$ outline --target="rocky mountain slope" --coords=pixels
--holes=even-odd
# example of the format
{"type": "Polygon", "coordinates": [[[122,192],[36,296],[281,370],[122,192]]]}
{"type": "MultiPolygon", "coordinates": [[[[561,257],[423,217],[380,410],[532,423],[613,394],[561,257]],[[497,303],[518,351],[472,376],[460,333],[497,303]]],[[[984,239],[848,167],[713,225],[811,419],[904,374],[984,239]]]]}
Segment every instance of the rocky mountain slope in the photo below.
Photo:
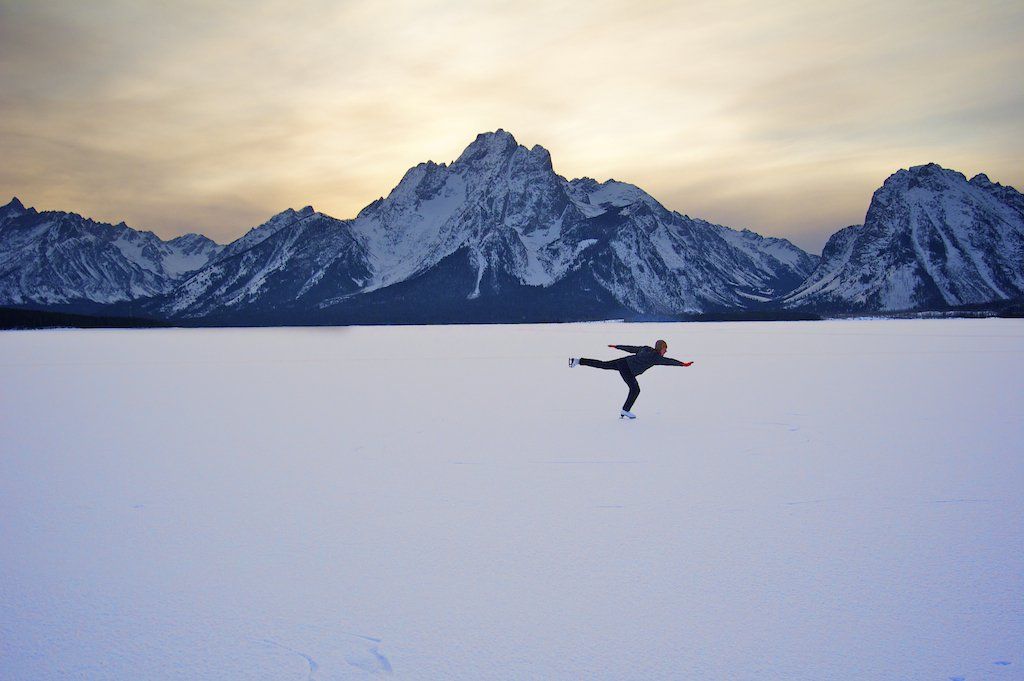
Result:
{"type": "Polygon", "coordinates": [[[156,309],[161,316],[188,318],[354,321],[571,319],[642,314],[663,315],[750,307],[794,288],[815,267],[817,259],[786,241],[733,230],[669,211],[639,187],[613,180],[602,183],[586,178],[569,181],[555,173],[548,151],[538,145],[528,149],[503,130],[482,134],[450,165],[427,162],[410,169],[390,194],[369,204],[352,220],[338,220],[311,210],[284,212],[227,247],[209,266],[188,278],[156,309]]]}
{"type": "Polygon", "coordinates": [[[0,305],[137,315],[189,324],[394,323],[669,318],[689,314],[777,310],[825,313],[939,310],[1024,297],[1024,197],[1012,188],[929,164],[895,172],[873,196],[864,225],[842,229],[830,239],[820,259],[783,240],[717,225],[669,210],[637,186],[615,180],[567,179],[555,173],[549,152],[539,145],[528,149],[501,129],[479,135],[452,164],[425,162],[410,169],[388,195],[370,203],[351,219],[341,220],[307,208],[282,212],[225,247],[195,233],[168,241],[123,225],[101,224],[72,213],[34,211],[15,199],[0,209],[0,305]]]}
{"type": "Polygon", "coordinates": [[[180,279],[206,265],[223,247],[198,234],[189,234],[165,242],[153,233],[134,230],[124,224],[112,225],[96,222],[73,213],[51,211],[39,212],[14,199],[0,209],[0,304],[45,307],[104,305],[145,298],[170,292],[180,279]]]}
{"type": "Polygon", "coordinates": [[[1024,297],[1024,197],[1014,189],[992,182],[983,173],[968,181],[964,175],[930,163],[894,173],[873,195],[863,226],[846,227],[831,237],[824,249],[820,265],[803,284],[781,299],[784,306],[833,312],[842,311],[889,312],[907,310],[935,310],[1024,297]]]}

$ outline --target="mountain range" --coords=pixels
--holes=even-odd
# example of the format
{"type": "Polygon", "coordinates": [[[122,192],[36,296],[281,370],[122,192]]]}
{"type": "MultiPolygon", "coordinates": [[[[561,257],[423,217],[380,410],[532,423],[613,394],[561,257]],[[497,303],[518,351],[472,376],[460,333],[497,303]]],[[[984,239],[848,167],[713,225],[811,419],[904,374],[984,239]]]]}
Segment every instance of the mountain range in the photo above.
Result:
{"type": "Polygon", "coordinates": [[[820,259],[785,240],[732,229],[669,210],[642,189],[617,180],[566,179],[555,172],[547,149],[520,145],[502,129],[479,135],[452,164],[422,163],[410,169],[388,195],[375,200],[350,219],[338,219],[307,208],[284,211],[226,246],[194,233],[166,241],[149,232],[95,222],[72,213],[34,211],[15,199],[0,209],[0,306],[146,317],[182,324],[317,324],[558,321],[618,318],[667,319],[740,311],[839,313],[939,309],[1014,299],[1024,296],[1024,198],[1015,189],[929,164],[895,172],[873,196],[863,225],[848,227],[831,237],[820,259]]]}

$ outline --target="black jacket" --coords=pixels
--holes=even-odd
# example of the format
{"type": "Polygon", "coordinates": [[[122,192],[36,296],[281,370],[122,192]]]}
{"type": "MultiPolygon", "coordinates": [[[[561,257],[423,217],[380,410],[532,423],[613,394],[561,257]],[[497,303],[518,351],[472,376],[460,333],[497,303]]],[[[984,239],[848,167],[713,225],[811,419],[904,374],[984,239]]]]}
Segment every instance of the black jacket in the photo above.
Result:
{"type": "Polygon", "coordinates": [[[683,366],[679,360],[661,356],[654,348],[647,346],[615,345],[614,348],[635,354],[625,358],[626,362],[634,376],[638,376],[648,369],[655,365],[683,366]]]}

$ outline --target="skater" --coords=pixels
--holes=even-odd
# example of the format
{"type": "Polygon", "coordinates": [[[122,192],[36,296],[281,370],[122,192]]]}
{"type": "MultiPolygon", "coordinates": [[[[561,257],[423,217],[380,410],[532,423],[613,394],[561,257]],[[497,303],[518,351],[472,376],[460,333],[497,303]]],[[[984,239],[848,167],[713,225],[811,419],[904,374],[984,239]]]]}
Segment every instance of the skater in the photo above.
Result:
{"type": "Polygon", "coordinates": [[[628,396],[620,412],[620,418],[636,419],[636,416],[630,410],[641,390],[635,377],[656,364],[687,367],[691,366],[693,362],[684,362],[664,356],[668,346],[665,340],[658,340],[653,348],[649,346],[609,345],[609,347],[633,354],[611,361],[603,361],[585,358],[570,358],[569,363],[570,368],[581,365],[604,369],[617,370],[629,388],[628,396]]]}

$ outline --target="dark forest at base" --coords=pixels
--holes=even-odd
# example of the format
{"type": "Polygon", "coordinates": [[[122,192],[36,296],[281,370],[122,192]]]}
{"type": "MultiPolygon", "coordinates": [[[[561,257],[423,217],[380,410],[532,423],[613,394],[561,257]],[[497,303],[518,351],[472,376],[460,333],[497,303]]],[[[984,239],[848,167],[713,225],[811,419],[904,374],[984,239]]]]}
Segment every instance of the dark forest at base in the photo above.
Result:
{"type": "Polygon", "coordinates": [[[967,306],[940,311],[908,311],[883,314],[820,314],[779,310],[712,312],[701,314],[672,316],[640,315],[604,320],[596,318],[560,319],[544,315],[526,315],[503,319],[483,315],[477,318],[439,318],[432,321],[424,318],[399,316],[389,319],[384,314],[346,319],[325,317],[320,319],[310,316],[299,319],[227,319],[205,318],[186,320],[165,321],[126,315],[124,307],[112,306],[110,314],[104,314],[101,310],[88,314],[20,308],[0,307],[0,330],[66,328],[187,328],[346,326],[476,324],[561,323],[604,321],[660,323],[683,322],[740,322],[813,321],[866,316],[891,319],[981,317],[1024,318],[1024,299],[983,305],[967,306]]]}

